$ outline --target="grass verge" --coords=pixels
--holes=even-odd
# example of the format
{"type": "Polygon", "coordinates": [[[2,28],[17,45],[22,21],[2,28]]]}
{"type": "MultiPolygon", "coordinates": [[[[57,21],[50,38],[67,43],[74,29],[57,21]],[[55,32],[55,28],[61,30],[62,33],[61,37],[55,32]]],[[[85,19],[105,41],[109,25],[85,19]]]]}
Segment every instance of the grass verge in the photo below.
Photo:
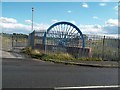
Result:
{"type": "Polygon", "coordinates": [[[87,61],[104,61],[100,58],[84,58],[86,57],[80,58],[76,58],[71,55],[67,53],[60,53],[62,52],[54,53],[50,53],[46,54],[42,51],[40,51],[36,49],[32,50],[31,48],[25,48],[21,51],[24,53],[32,57],[33,58],[39,59],[43,60],[48,61],[52,60],[59,61],[59,62],[63,60],[70,60],[75,61],[73,60],[87,61]]]}
{"type": "Polygon", "coordinates": [[[25,48],[21,51],[24,53],[30,56],[30,57],[46,61],[57,63],[68,65],[75,65],[82,66],[97,67],[105,67],[112,68],[110,67],[117,68],[120,66],[116,65],[102,65],[100,64],[101,65],[95,64],[91,64],[87,63],[89,64],[83,63],[75,62],[76,60],[79,61],[104,61],[100,58],[75,58],[71,55],[67,53],[52,53],[46,54],[42,51],[37,50],[33,50],[30,48],[25,48]]]}

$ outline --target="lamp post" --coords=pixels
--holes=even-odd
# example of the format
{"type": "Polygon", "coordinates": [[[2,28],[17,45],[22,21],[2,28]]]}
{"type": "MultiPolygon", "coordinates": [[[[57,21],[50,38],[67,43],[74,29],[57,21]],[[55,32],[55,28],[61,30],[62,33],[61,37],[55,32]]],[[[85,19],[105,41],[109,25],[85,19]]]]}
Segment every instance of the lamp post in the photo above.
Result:
{"type": "Polygon", "coordinates": [[[32,6],[32,32],[33,30],[33,16],[34,8],[32,6]]]}
{"type": "MultiPolygon", "coordinates": [[[[33,43],[32,47],[34,47],[35,34],[35,32],[34,30],[32,37],[32,45],[33,43]]],[[[33,15],[34,11],[34,7],[32,7],[32,32],[33,30],[33,17],[34,13],[33,15]]]]}

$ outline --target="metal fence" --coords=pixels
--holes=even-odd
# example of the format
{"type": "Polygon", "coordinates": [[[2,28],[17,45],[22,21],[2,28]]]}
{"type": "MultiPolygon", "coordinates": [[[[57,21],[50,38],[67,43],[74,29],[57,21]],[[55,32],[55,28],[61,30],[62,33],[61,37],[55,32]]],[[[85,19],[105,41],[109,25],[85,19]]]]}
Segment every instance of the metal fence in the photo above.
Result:
{"type": "Polygon", "coordinates": [[[90,57],[101,58],[105,60],[120,60],[118,52],[119,46],[119,44],[120,40],[117,38],[110,37],[97,35],[90,35],[86,34],[84,35],[85,41],[85,47],[83,51],[82,44],[82,43],[80,39],[74,38],[70,41],[68,38],[69,43],[67,43],[68,46],[66,47],[61,45],[57,45],[57,44],[53,42],[60,39],[58,38],[54,38],[54,39],[49,37],[48,39],[47,37],[46,43],[47,44],[43,45],[43,38],[45,31],[44,29],[43,31],[39,32],[34,31],[31,33],[30,33],[28,38],[26,37],[19,37],[16,35],[11,34],[7,35],[1,35],[2,37],[2,49],[5,50],[10,50],[15,47],[28,47],[28,46],[33,48],[34,49],[39,49],[45,51],[46,53],[50,53],[51,51],[56,53],[57,52],[64,52],[62,53],[70,52],[70,54],[75,55],[73,54],[77,53],[77,56],[82,57],[86,57],[86,55],[90,57]],[[91,53],[88,53],[89,52],[91,53]]]}
{"type": "Polygon", "coordinates": [[[43,42],[42,43],[43,39],[43,38],[45,31],[44,30],[42,31],[33,31],[33,32],[29,34],[28,39],[28,46],[33,47],[31,48],[35,48],[37,44],[42,44],[43,42]]]}
{"type": "Polygon", "coordinates": [[[86,46],[91,48],[92,50],[91,54],[92,52],[92,57],[103,58],[101,59],[108,60],[119,60],[118,49],[119,49],[118,45],[119,46],[118,42],[119,44],[119,39],[117,38],[110,37],[106,36],[92,35],[88,35],[87,34],[88,38],[86,41],[86,46]]]}
{"type": "Polygon", "coordinates": [[[12,42],[11,35],[4,35],[6,36],[2,35],[1,34],[2,40],[2,50],[3,50],[7,51],[12,50],[12,42]]]}
{"type": "Polygon", "coordinates": [[[15,47],[27,47],[28,45],[28,38],[27,37],[23,37],[19,36],[18,38],[18,35],[10,34],[1,34],[2,40],[2,50],[6,50],[7,51],[11,50],[15,47]]]}
{"type": "Polygon", "coordinates": [[[28,37],[19,36],[21,35],[9,34],[1,35],[2,37],[2,49],[7,51],[10,50],[15,47],[26,47],[28,46],[33,48],[34,49],[39,49],[45,51],[45,53],[58,52],[64,52],[62,53],[70,52],[70,54],[71,54],[77,57],[77,56],[82,57],[87,57],[87,56],[95,58],[101,58],[105,60],[120,60],[118,52],[120,39],[111,37],[96,35],[92,35],[84,34],[85,42],[85,48],[82,48],[82,42],[80,38],[73,38],[71,41],[68,37],[68,40],[67,45],[69,46],[64,46],[58,45],[53,42],[60,39],[58,38],[52,38],[48,37],[46,40],[46,44],[44,46],[43,43],[43,38],[45,31],[46,30],[44,30],[40,32],[36,31],[34,31],[28,35],[30,36],[28,37]]]}
{"type": "MultiPolygon", "coordinates": [[[[118,45],[119,40],[120,39],[111,37],[96,35],[92,35],[84,34],[85,42],[85,48],[89,48],[90,52],[90,55],[89,56],[96,58],[101,58],[105,60],[119,60],[118,49],[119,48],[118,45]]],[[[35,49],[38,49],[45,50],[46,53],[50,51],[51,49],[53,53],[54,52],[61,52],[65,53],[67,51],[67,47],[76,47],[71,50],[74,52],[72,52],[74,55],[75,51],[75,50],[79,50],[79,48],[82,48],[82,43],[80,39],[75,38],[74,37],[71,41],[68,45],[70,45],[66,47],[64,46],[60,46],[53,41],[57,41],[60,39],[58,38],[52,38],[48,37],[46,40],[46,44],[44,45],[43,46],[43,41],[42,43],[45,30],[44,32],[44,30],[40,32],[33,31],[35,32],[32,32],[29,36],[29,46],[30,46],[35,49]],[[78,47],[78,49],[74,49],[77,47],[78,47]],[[52,49],[49,48],[53,47],[52,48],[52,49]]],[[[82,53],[77,51],[76,51],[76,53],[82,53]]],[[[83,53],[87,53],[89,52],[85,52],[83,53]]]]}

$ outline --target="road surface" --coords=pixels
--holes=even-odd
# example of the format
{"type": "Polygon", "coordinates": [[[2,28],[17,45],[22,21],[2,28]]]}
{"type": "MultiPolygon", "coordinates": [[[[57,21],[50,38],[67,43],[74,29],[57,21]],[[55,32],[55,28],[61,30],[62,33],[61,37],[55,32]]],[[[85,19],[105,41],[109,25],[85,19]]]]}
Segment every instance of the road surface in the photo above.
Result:
{"type": "Polygon", "coordinates": [[[118,69],[116,68],[102,68],[88,67],[74,66],[68,65],[56,64],[48,62],[40,61],[29,59],[10,58],[9,58],[3,58],[2,66],[3,84],[2,82],[3,88],[14,88],[12,87],[21,88],[33,88],[50,87],[68,87],[85,86],[108,85],[117,85],[118,83],[118,69]]]}
{"type": "MultiPolygon", "coordinates": [[[[2,88],[47,88],[58,88],[54,90],[58,90],[60,86],[61,87],[74,87],[93,86],[114,86],[118,85],[118,68],[104,68],[90,67],[86,67],[70,65],[56,64],[51,62],[47,62],[39,60],[22,57],[22,55],[18,55],[18,53],[14,53],[3,51],[1,52],[5,55],[2,56],[2,88]]],[[[114,90],[114,89],[112,89],[110,90],[114,90]]],[[[118,90],[116,88],[115,90],[118,90]]],[[[108,90],[107,88],[106,90],[108,90]]]]}

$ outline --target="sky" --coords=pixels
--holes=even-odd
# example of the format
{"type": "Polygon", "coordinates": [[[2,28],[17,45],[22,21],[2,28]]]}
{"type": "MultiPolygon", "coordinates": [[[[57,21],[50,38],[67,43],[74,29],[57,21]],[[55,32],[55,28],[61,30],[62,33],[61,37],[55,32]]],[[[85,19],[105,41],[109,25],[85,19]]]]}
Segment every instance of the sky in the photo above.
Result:
{"type": "Polygon", "coordinates": [[[34,26],[34,30],[46,30],[53,24],[60,21],[65,21],[70,22],[77,26],[84,34],[102,34],[117,35],[118,33],[118,2],[2,2],[1,6],[2,4],[2,15],[0,18],[0,28],[2,28],[2,32],[9,33],[23,33],[28,34],[32,32],[31,25],[32,12],[31,8],[34,7],[34,20],[33,18],[34,26]]]}

